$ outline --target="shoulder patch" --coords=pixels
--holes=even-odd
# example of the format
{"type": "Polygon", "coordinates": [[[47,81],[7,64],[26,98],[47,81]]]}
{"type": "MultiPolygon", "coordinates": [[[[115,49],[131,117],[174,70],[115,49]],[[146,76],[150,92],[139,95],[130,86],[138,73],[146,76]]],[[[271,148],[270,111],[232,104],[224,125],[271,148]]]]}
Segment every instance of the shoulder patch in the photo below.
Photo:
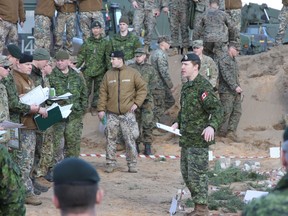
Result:
{"type": "Polygon", "coordinates": [[[203,92],[201,96],[201,100],[203,101],[207,98],[208,94],[208,92],[206,91],[204,92],[203,92]]]}

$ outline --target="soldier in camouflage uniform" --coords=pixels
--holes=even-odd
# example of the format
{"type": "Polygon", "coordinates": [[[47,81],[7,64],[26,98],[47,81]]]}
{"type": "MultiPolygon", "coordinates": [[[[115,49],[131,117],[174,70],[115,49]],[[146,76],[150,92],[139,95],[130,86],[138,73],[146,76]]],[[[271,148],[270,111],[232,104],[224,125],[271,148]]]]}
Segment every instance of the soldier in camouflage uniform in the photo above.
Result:
{"type": "Polygon", "coordinates": [[[119,34],[114,35],[111,39],[112,51],[120,51],[124,52],[125,56],[125,64],[130,65],[128,64],[134,63],[135,50],[141,47],[141,44],[138,37],[128,31],[129,23],[128,17],[122,16],[119,21],[119,26],[120,30],[119,34]]]}
{"type": "Polygon", "coordinates": [[[84,41],[90,37],[91,35],[91,25],[93,21],[97,21],[101,23],[102,29],[103,29],[102,34],[103,38],[105,35],[105,21],[103,17],[102,11],[102,0],[79,0],[79,5],[78,7],[80,15],[80,25],[83,35],[83,37],[82,35],[84,41]]]}
{"type": "Polygon", "coordinates": [[[99,21],[94,21],[91,26],[91,30],[93,35],[87,39],[81,47],[79,53],[77,57],[77,67],[79,68],[84,64],[82,71],[85,79],[88,90],[88,95],[90,95],[93,87],[94,92],[93,93],[93,99],[91,105],[91,107],[96,109],[99,91],[100,84],[105,73],[108,69],[110,65],[111,44],[104,38],[102,36],[103,29],[99,21]],[[94,85],[92,85],[94,81],[94,85]]]}
{"type": "Polygon", "coordinates": [[[200,19],[196,24],[194,28],[193,36],[193,40],[197,40],[201,39],[204,43],[204,54],[205,54],[213,58],[217,63],[217,59],[222,53],[226,53],[228,48],[227,45],[232,42],[236,43],[238,39],[237,38],[239,35],[236,28],[230,18],[228,14],[221,10],[219,10],[219,0],[210,0],[210,4],[208,9],[204,12],[200,19]]]}
{"type": "Polygon", "coordinates": [[[23,5],[23,0],[13,0],[15,1],[7,0],[1,0],[0,7],[0,53],[1,55],[6,45],[10,43],[14,43],[17,44],[18,42],[18,38],[17,23],[19,22],[20,26],[23,27],[25,20],[25,13],[23,5]]]}
{"type": "MultiPolygon", "coordinates": [[[[55,88],[56,94],[61,95],[69,92],[73,95],[67,100],[61,100],[58,102],[61,106],[64,105],[73,104],[72,108],[72,112],[69,117],[54,125],[54,138],[55,140],[54,151],[60,153],[64,145],[64,153],[65,157],[79,157],[80,153],[80,148],[83,125],[82,119],[88,104],[88,100],[87,89],[84,78],[78,73],[73,69],[69,67],[70,61],[68,52],[64,51],[59,51],[55,56],[56,62],[56,66],[53,71],[49,77],[49,81],[51,88],[55,88]]],[[[59,155],[54,155],[54,160],[56,159],[55,163],[59,163],[59,155]]]]}
{"type": "Polygon", "coordinates": [[[155,70],[152,65],[148,64],[146,61],[147,56],[146,55],[146,50],[143,48],[138,48],[135,52],[135,58],[136,63],[129,66],[139,71],[143,79],[147,84],[147,96],[140,108],[136,110],[136,119],[138,123],[140,132],[140,137],[136,140],[137,150],[139,154],[139,145],[141,141],[145,146],[144,153],[146,155],[151,155],[152,134],[152,130],[155,124],[153,111],[154,107],[154,103],[153,92],[158,86],[159,81],[156,76],[157,72],[155,70]]]}
{"type": "Polygon", "coordinates": [[[288,0],[282,0],[282,2],[283,6],[279,15],[278,18],[280,22],[279,29],[277,34],[275,38],[275,45],[279,45],[283,44],[283,38],[284,38],[288,23],[288,0]]]}
{"type": "MultiPolygon", "coordinates": [[[[260,198],[253,199],[244,209],[241,216],[274,216],[287,215],[288,209],[287,203],[288,189],[288,173],[287,173],[280,179],[280,180],[275,187],[267,196],[263,196],[260,198]]],[[[286,173],[288,169],[288,128],[286,127],[283,137],[283,142],[281,150],[281,163],[286,170],[286,173]]]]}
{"type": "Polygon", "coordinates": [[[146,1],[142,0],[129,0],[135,10],[134,12],[133,21],[134,30],[137,36],[140,37],[142,33],[142,26],[144,25],[145,36],[144,37],[144,42],[145,46],[144,47],[146,52],[148,52],[150,47],[150,45],[152,38],[153,31],[156,25],[156,19],[160,14],[160,4],[159,0],[150,0],[146,1]]]}
{"type": "Polygon", "coordinates": [[[73,51],[72,42],[73,37],[76,35],[75,23],[76,21],[76,4],[74,0],[70,0],[72,1],[66,1],[70,3],[64,3],[64,5],[62,6],[56,7],[57,11],[56,23],[55,34],[55,44],[54,49],[55,47],[55,52],[57,52],[61,49],[67,50],[71,55],[73,51]],[[65,37],[65,43],[63,40],[64,31],[66,33],[65,37]],[[65,31],[66,28],[66,32],[65,31]]]}
{"type": "Polygon", "coordinates": [[[163,36],[158,38],[158,40],[159,48],[151,53],[151,55],[150,60],[152,65],[158,73],[156,75],[159,81],[159,85],[155,91],[153,92],[154,102],[155,107],[154,110],[155,122],[159,122],[161,117],[167,109],[174,105],[175,101],[175,100],[172,94],[173,85],[169,72],[168,58],[166,52],[169,49],[170,45],[170,41],[168,37],[167,36],[163,36]]]}
{"type": "Polygon", "coordinates": [[[165,12],[169,15],[169,19],[172,42],[171,45],[173,48],[173,54],[178,54],[178,49],[180,48],[178,47],[183,48],[183,54],[187,54],[189,46],[189,40],[188,19],[188,0],[163,0],[162,6],[164,7],[163,10],[165,12]],[[179,28],[182,41],[182,43],[180,42],[179,37],[179,28]]]}
{"type": "Polygon", "coordinates": [[[184,181],[190,192],[192,200],[195,205],[194,211],[187,215],[199,215],[208,216],[209,213],[207,205],[208,199],[208,178],[207,174],[208,170],[208,151],[209,145],[214,144],[214,139],[215,133],[221,122],[223,115],[221,104],[214,93],[212,86],[204,77],[199,74],[199,68],[201,68],[201,60],[195,53],[184,55],[182,62],[182,66],[181,70],[182,76],[187,78],[188,82],[184,83],[181,90],[181,97],[180,102],[181,108],[179,112],[177,122],[172,125],[173,129],[179,128],[182,135],[180,138],[179,144],[181,148],[181,162],[180,160],[181,171],[184,181]]]}
{"type": "MultiPolygon", "coordinates": [[[[55,15],[56,8],[55,5],[55,1],[53,0],[38,0],[37,3],[35,10],[35,23],[34,32],[35,44],[34,42],[35,49],[38,48],[44,48],[48,50],[50,50],[51,46],[51,42],[53,37],[52,26],[52,20],[55,15]]],[[[58,4],[58,6],[62,6],[60,5],[58,4]]]]}
{"type": "Polygon", "coordinates": [[[239,123],[242,112],[241,103],[241,94],[243,90],[240,86],[239,77],[239,70],[237,62],[235,58],[238,54],[237,48],[233,47],[229,47],[228,53],[223,54],[218,64],[219,70],[219,90],[218,88],[220,99],[224,109],[224,115],[223,122],[220,129],[220,135],[231,139],[232,141],[239,142],[236,133],[237,127],[239,123]],[[225,129],[227,125],[227,130],[225,129]]]}
{"type": "Polygon", "coordinates": [[[200,57],[201,63],[201,67],[199,71],[199,75],[200,74],[210,82],[213,87],[213,88],[215,91],[218,87],[218,68],[216,64],[213,60],[212,58],[203,54],[203,41],[201,40],[194,40],[192,44],[193,52],[200,57]]]}
{"type": "Polygon", "coordinates": [[[111,53],[111,62],[113,68],[106,72],[100,87],[98,104],[97,108],[98,112],[98,117],[102,122],[105,115],[107,116],[106,136],[107,140],[106,157],[106,162],[107,166],[105,171],[109,173],[114,171],[116,164],[116,141],[119,135],[119,131],[121,131],[126,147],[126,156],[127,164],[129,169],[128,172],[135,173],[137,172],[136,166],[137,162],[137,153],[135,141],[139,135],[139,131],[134,112],[141,106],[145,99],[147,94],[147,89],[145,81],[141,77],[140,73],[134,69],[124,64],[124,53],[121,51],[115,51],[111,53]]]}

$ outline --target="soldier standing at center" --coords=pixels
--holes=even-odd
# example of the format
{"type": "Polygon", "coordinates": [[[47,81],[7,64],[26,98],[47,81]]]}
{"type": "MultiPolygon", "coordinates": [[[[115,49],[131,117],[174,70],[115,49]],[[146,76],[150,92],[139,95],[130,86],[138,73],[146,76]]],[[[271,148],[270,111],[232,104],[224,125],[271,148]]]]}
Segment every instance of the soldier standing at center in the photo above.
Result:
{"type": "Polygon", "coordinates": [[[156,25],[156,19],[160,14],[160,5],[159,0],[144,0],[146,1],[140,0],[129,0],[135,10],[134,13],[133,22],[134,30],[137,36],[141,36],[141,28],[144,24],[144,29],[145,33],[144,42],[145,46],[144,47],[146,52],[148,52],[150,47],[150,45],[152,38],[153,31],[156,25]]]}

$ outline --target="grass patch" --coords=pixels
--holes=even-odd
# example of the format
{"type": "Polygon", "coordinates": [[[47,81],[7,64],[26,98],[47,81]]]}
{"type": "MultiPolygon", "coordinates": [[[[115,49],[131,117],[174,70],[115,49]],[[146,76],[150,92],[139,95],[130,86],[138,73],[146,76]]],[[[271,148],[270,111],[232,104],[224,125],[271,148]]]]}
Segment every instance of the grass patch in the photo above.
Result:
{"type": "Polygon", "coordinates": [[[223,185],[227,185],[233,182],[255,181],[258,181],[267,179],[267,176],[255,173],[256,172],[250,172],[244,171],[239,168],[235,167],[231,167],[224,170],[216,170],[210,171],[208,172],[209,182],[212,185],[216,186],[223,185]]]}
{"type": "Polygon", "coordinates": [[[233,194],[232,190],[226,187],[223,187],[209,195],[208,200],[208,208],[211,210],[217,210],[221,209],[224,212],[231,212],[235,213],[240,210],[242,210],[245,204],[244,203],[240,198],[233,194]]]}

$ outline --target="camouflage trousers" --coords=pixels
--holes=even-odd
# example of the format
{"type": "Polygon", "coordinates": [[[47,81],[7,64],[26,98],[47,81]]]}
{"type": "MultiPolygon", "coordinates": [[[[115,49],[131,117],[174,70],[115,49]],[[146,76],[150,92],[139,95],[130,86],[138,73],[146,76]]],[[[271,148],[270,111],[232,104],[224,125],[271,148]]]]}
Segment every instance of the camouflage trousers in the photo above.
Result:
{"type": "Polygon", "coordinates": [[[86,83],[86,85],[88,89],[88,96],[90,96],[93,89],[93,97],[91,103],[91,107],[96,107],[97,105],[98,100],[99,96],[99,91],[101,82],[103,78],[104,74],[103,75],[95,76],[97,77],[86,76],[84,72],[84,76],[86,83]]]}
{"type": "MultiPolygon", "coordinates": [[[[53,157],[54,151],[53,147],[54,143],[54,126],[53,126],[49,128],[43,133],[43,140],[40,151],[39,152],[39,161],[35,169],[36,173],[36,177],[38,177],[45,176],[50,168],[52,168],[54,165],[53,157]]],[[[36,153],[35,156],[36,158],[36,153]]]]}
{"type": "Polygon", "coordinates": [[[116,147],[117,143],[116,142],[120,131],[122,132],[122,136],[125,143],[126,149],[126,159],[128,167],[132,167],[136,166],[138,153],[137,153],[135,141],[139,136],[139,129],[136,120],[135,114],[131,112],[127,112],[126,114],[120,115],[107,112],[107,116],[106,137],[107,138],[106,157],[106,161],[107,165],[116,166],[116,147]]]}
{"type": "Polygon", "coordinates": [[[0,20],[0,54],[1,54],[6,46],[7,45],[11,43],[16,44],[18,44],[18,39],[17,24],[14,24],[10,22],[2,20],[1,22],[0,20]]]}
{"type": "Polygon", "coordinates": [[[208,148],[183,147],[181,149],[181,154],[180,167],[183,179],[185,183],[191,194],[192,201],[196,204],[202,204],[207,205],[208,199],[208,175],[207,177],[209,159],[208,156],[208,148]]]}
{"type": "Polygon", "coordinates": [[[153,94],[154,102],[154,110],[153,108],[154,118],[155,122],[160,122],[161,117],[164,113],[166,110],[164,105],[165,103],[165,91],[164,89],[162,90],[154,90],[152,94],[153,94]]]}
{"type": "Polygon", "coordinates": [[[283,44],[283,38],[284,38],[288,23],[288,6],[283,6],[278,17],[278,19],[280,22],[279,29],[277,34],[275,38],[275,43],[278,45],[283,44]]]}
{"type": "Polygon", "coordinates": [[[179,47],[177,46],[188,48],[189,46],[189,40],[188,19],[188,1],[186,0],[179,4],[176,3],[172,3],[172,5],[169,9],[170,13],[169,15],[169,19],[171,35],[172,42],[171,45],[173,47],[179,47]],[[180,33],[182,41],[179,39],[179,33],[180,33]],[[178,5],[173,6],[173,4],[177,4],[178,5]]]}
{"type": "Polygon", "coordinates": [[[153,111],[154,105],[153,101],[149,102],[150,101],[145,101],[141,107],[136,110],[135,115],[136,113],[136,118],[139,128],[140,135],[138,139],[136,141],[137,144],[140,144],[141,142],[144,144],[152,144],[152,131],[155,125],[153,111]]]}
{"type": "Polygon", "coordinates": [[[27,195],[31,195],[34,194],[34,187],[31,178],[31,174],[33,166],[35,153],[36,141],[36,131],[34,130],[22,129],[20,131],[20,149],[13,152],[14,159],[20,169],[23,181],[25,186],[26,192],[27,195]]]}
{"type": "Polygon", "coordinates": [[[73,116],[73,114],[72,114],[64,121],[58,123],[54,125],[54,158],[55,164],[59,162],[60,162],[64,155],[65,158],[72,157],[79,157],[80,153],[80,149],[82,132],[83,129],[82,116],[73,116]]]}
{"type": "Polygon", "coordinates": [[[222,124],[219,130],[223,132],[225,132],[226,131],[225,129],[227,126],[227,131],[237,132],[236,131],[242,114],[241,101],[241,94],[221,93],[218,95],[220,96],[220,100],[222,104],[224,111],[224,116],[222,124]]]}
{"type": "Polygon", "coordinates": [[[235,9],[233,10],[226,10],[226,13],[230,15],[232,21],[236,27],[238,31],[239,35],[237,35],[237,42],[240,46],[241,42],[240,39],[241,23],[241,9],[235,9]]]}
{"type": "Polygon", "coordinates": [[[204,51],[203,49],[204,54],[212,58],[215,62],[217,65],[218,60],[221,56],[223,53],[227,53],[228,51],[228,43],[224,42],[204,42],[204,51]]]}
{"type": "Polygon", "coordinates": [[[34,45],[35,49],[40,48],[44,48],[48,50],[50,50],[51,46],[51,42],[53,37],[52,33],[51,24],[52,26],[51,18],[41,15],[35,15],[35,20],[34,35],[35,41],[34,45]]]}
{"type": "Polygon", "coordinates": [[[55,52],[57,52],[61,49],[67,50],[70,54],[73,52],[73,48],[72,43],[73,38],[76,34],[75,24],[76,20],[76,13],[64,13],[58,12],[56,19],[55,38],[55,52]],[[66,32],[65,37],[65,41],[64,38],[64,33],[66,32]]]}
{"type": "Polygon", "coordinates": [[[138,8],[140,9],[135,9],[134,13],[133,22],[134,30],[136,34],[138,37],[143,36],[142,33],[142,27],[144,24],[144,32],[145,30],[144,41],[145,45],[151,46],[150,45],[152,39],[153,31],[156,25],[156,20],[155,11],[153,10],[146,10],[143,8],[138,8]]]}
{"type": "Polygon", "coordinates": [[[82,35],[84,41],[91,36],[91,26],[92,22],[96,20],[100,22],[104,30],[103,35],[104,38],[105,34],[105,23],[102,12],[100,11],[96,11],[94,12],[81,12],[80,15],[80,27],[82,31],[83,35],[83,37],[82,35]]]}
{"type": "Polygon", "coordinates": [[[21,178],[21,173],[16,163],[12,159],[6,147],[0,144],[0,174],[1,178],[0,193],[0,215],[14,216],[25,216],[26,211],[24,203],[25,203],[25,190],[24,185],[21,178]]]}

